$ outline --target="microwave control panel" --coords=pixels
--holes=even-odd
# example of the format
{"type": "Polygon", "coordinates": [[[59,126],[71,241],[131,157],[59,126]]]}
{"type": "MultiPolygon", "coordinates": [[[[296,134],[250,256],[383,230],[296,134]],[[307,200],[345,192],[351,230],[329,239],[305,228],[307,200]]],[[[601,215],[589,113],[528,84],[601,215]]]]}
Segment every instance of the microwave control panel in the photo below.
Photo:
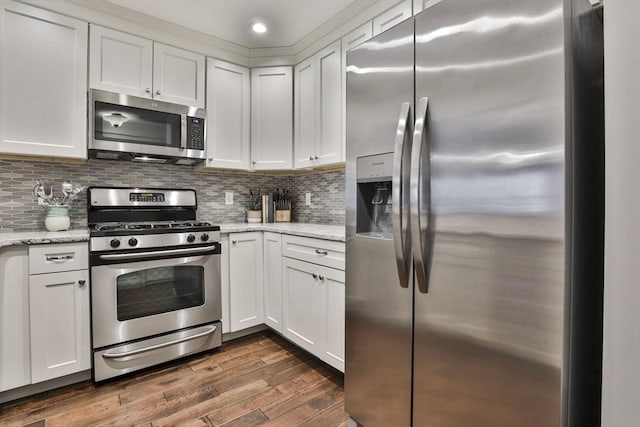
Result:
{"type": "Polygon", "coordinates": [[[187,117],[187,149],[204,150],[205,139],[204,136],[204,119],[195,117],[187,117]]]}

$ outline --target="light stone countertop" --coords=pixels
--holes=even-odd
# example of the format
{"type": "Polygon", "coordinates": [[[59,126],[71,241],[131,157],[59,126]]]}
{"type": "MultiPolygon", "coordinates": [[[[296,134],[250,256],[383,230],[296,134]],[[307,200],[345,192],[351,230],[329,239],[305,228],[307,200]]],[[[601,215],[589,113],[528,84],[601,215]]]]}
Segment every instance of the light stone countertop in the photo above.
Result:
{"type": "Polygon", "coordinates": [[[299,223],[235,223],[233,224],[220,224],[221,233],[243,232],[254,231],[264,231],[308,237],[345,242],[345,226],[299,223]]]}
{"type": "Polygon", "coordinates": [[[60,243],[87,241],[89,240],[89,232],[88,228],[83,228],[57,232],[41,231],[28,231],[20,232],[0,233],[0,247],[15,245],[28,245],[37,244],[60,243]]]}
{"type": "MultiPolygon", "coordinates": [[[[221,233],[256,231],[265,231],[338,241],[345,242],[345,230],[344,226],[298,223],[280,223],[266,224],[258,223],[254,224],[242,223],[233,223],[231,224],[220,224],[221,233]]],[[[89,230],[85,228],[57,232],[39,231],[9,232],[9,233],[0,232],[0,247],[15,245],[24,245],[58,243],[76,242],[89,240],[89,230]]]]}

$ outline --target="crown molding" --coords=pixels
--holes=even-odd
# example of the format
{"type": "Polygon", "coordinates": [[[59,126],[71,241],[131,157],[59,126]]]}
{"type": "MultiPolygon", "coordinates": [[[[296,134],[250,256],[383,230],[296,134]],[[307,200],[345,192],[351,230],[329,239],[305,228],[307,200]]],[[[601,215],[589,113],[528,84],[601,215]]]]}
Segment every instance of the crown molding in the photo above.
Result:
{"type": "Polygon", "coordinates": [[[249,49],[238,44],[224,40],[125,8],[108,2],[89,0],[17,0],[25,3],[102,26],[129,33],[183,49],[246,66],[248,65],[249,49]]]}
{"type": "Polygon", "coordinates": [[[292,46],[261,48],[250,48],[137,12],[109,2],[90,0],[15,0],[98,25],[125,32],[218,59],[249,67],[285,65],[294,65],[307,58],[393,6],[402,0],[357,0],[313,30],[292,46]]]}

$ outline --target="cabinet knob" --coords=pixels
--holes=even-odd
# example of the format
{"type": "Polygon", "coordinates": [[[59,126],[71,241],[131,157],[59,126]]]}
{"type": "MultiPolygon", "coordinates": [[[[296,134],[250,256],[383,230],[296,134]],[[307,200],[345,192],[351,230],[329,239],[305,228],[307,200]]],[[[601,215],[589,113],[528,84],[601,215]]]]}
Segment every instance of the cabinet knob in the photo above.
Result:
{"type": "Polygon", "coordinates": [[[158,95],[162,94],[161,93],[160,90],[156,90],[155,94],[158,95]]]}
{"type": "Polygon", "coordinates": [[[312,273],[312,277],[315,279],[319,278],[318,277],[318,275],[314,273],[312,273]]]}
{"type": "Polygon", "coordinates": [[[254,159],[252,162],[253,166],[254,165],[257,163],[254,159]]]}
{"type": "Polygon", "coordinates": [[[82,279],[83,280],[79,280],[78,283],[80,287],[84,287],[86,283],[86,280],[82,279]]]}
{"type": "Polygon", "coordinates": [[[237,241],[233,240],[232,243],[234,245],[238,244],[237,243],[237,241]]]}
{"type": "Polygon", "coordinates": [[[314,159],[313,156],[310,156],[309,159],[311,161],[315,160],[314,159]]]}
{"type": "Polygon", "coordinates": [[[210,161],[213,161],[213,159],[214,158],[210,157],[209,156],[208,161],[212,162],[210,161]]]}
{"type": "Polygon", "coordinates": [[[315,156],[314,159],[317,160],[320,158],[317,156],[315,156]]]}
{"type": "Polygon", "coordinates": [[[150,88],[146,88],[145,91],[145,92],[149,94],[150,92],[151,94],[151,92],[150,88]]]}
{"type": "Polygon", "coordinates": [[[321,275],[319,275],[319,279],[322,281],[326,280],[325,279],[325,277],[321,275]]]}

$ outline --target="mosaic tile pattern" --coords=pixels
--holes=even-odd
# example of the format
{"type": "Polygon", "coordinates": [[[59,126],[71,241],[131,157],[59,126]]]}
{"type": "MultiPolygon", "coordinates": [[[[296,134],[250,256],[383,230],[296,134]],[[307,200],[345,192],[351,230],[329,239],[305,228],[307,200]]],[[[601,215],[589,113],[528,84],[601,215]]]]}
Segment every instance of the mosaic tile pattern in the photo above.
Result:
{"type": "MultiPolygon", "coordinates": [[[[250,187],[270,191],[287,186],[288,177],[272,177],[253,174],[236,174],[199,172],[189,167],[170,165],[152,165],[128,162],[110,161],[90,159],[86,164],[67,164],[33,161],[11,160],[0,160],[0,232],[44,230],[45,208],[38,206],[32,191],[35,180],[39,178],[50,179],[54,184],[54,194],[60,193],[60,185],[65,179],[86,186],[123,186],[192,188],[196,190],[198,198],[198,220],[216,223],[245,221],[245,208],[248,204],[248,191],[250,187]],[[234,191],[234,205],[224,205],[224,191],[234,191]]],[[[86,192],[82,192],[74,201],[70,213],[73,228],[86,227],[86,192]]]]}
{"type": "Polygon", "coordinates": [[[336,225],[344,225],[345,221],[345,202],[344,198],[345,178],[345,171],[332,171],[307,175],[290,177],[289,185],[290,191],[293,197],[292,206],[292,220],[297,222],[336,225]],[[305,193],[311,192],[311,206],[305,206],[305,193]]]}
{"type": "MultiPolygon", "coordinates": [[[[344,224],[344,172],[333,172],[302,176],[268,176],[246,173],[242,174],[199,172],[189,167],[170,165],[151,165],[136,163],[91,159],[85,164],[67,164],[41,161],[11,160],[0,159],[0,232],[35,231],[44,230],[45,207],[38,206],[33,193],[33,187],[36,179],[48,179],[54,183],[54,194],[60,194],[60,185],[65,179],[84,186],[128,186],[192,188],[196,190],[198,198],[198,220],[211,222],[215,224],[244,222],[249,195],[249,188],[259,188],[264,192],[287,187],[293,197],[293,221],[339,225],[344,224]],[[234,205],[224,205],[224,191],[234,191],[234,205]],[[307,190],[312,192],[312,206],[304,206],[304,194],[307,190]]],[[[82,192],[73,202],[70,213],[73,228],[86,227],[86,193],[82,192]]]]}

